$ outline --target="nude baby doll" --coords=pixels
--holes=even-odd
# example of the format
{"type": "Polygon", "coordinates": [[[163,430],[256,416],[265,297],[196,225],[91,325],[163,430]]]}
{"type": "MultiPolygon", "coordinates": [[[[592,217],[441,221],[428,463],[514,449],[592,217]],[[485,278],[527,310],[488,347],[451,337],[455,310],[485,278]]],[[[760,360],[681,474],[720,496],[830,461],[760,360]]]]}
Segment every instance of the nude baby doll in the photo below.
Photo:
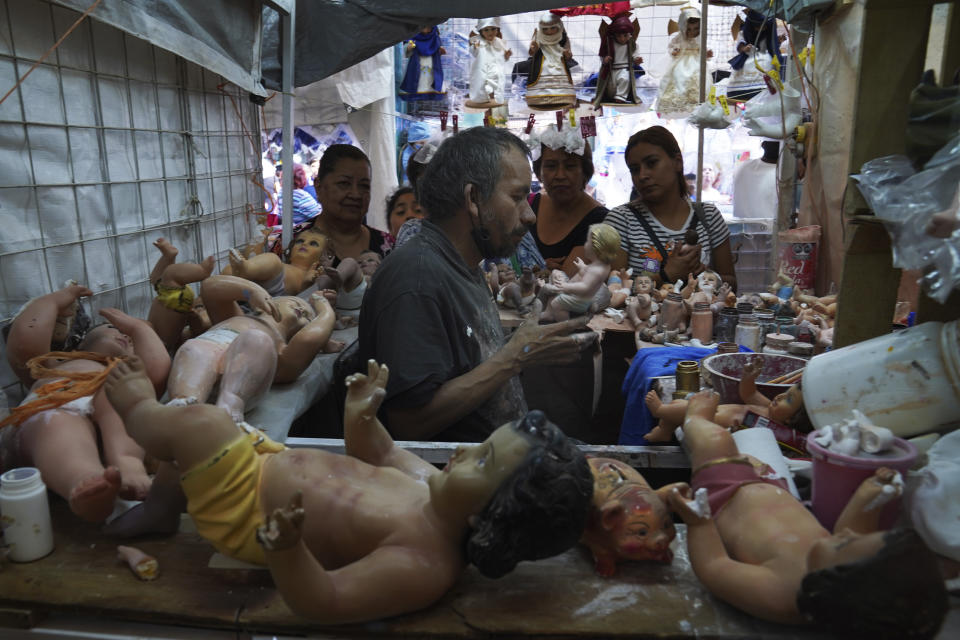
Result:
{"type": "Polygon", "coordinates": [[[356,622],[392,616],[426,607],[443,597],[470,561],[487,577],[498,577],[512,570],[517,561],[549,557],[572,547],[581,535],[589,511],[593,482],[584,454],[538,411],[501,427],[479,446],[460,447],[442,471],[408,451],[398,448],[376,415],[386,393],[387,369],[370,360],[366,373],[348,377],[344,416],[345,456],[317,449],[285,449],[257,454],[257,446],[221,409],[208,405],[172,407],[159,404],[138,360],[133,360],[112,371],[106,386],[110,401],[127,421],[133,436],[155,457],[177,465],[189,510],[199,532],[225,555],[267,566],[278,591],[292,612],[325,625],[356,622]]]}
{"type": "Polygon", "coordinates": [[[310,303],[294,296],[271,297],[260,285],[234,276],[218,275],[205,279],[201,291],[214,326],[205,333],[184,343],[174,356],[168,383],[169,395],[174,404],[205,403],[216,383],[220,383],[216,405],[225,409],[235,421],[242,422],[244,412],[275,383],[293,382],[328,344],[335,320],[335,314],[328,300],[319,293],[312,294],[310,303]],[[239,305],[240,300],[246,302],[254,312],[246,315],[239,305]]]}
{"type": "Polygon", "coordinates": [[[101,309],[100,313],[109,323],[96,326],[88,332],[75,352],[48,352],[58,313],[73,306],[80,297],[92,295],[91,290],[79,285],[72,285],[58,291],[36,298],[26,305],[13,321],[7,343],[7,356],[10,366],[31,392],[7,420],[1,439],[5,456],[16,466],[27,465],[39,468],[47,486],[68,501],[71,511],[87,521],[101,522],[112,512],[116,495],[130,499],[143,499],[151,483],[143,464],[144,451],[128,436],[123,423],[100,390],[104,374],[121,358],[140,355],[151,391],[162,392],[171,361],[162,342],[148,323],[111,308],[101,309]]]}
{"type": "Polygon", "coordinates": [[[223,275],[232,275],[252,281],[263,287],[271,296],[296,295],[314,284],[323,266],[325,258],[329,259],[332,254],[329,238],[317,229],[311,227],[296,235],[287,252],[286,264],[274,253],[264,253],[245,258],[237,249],[232,249],[229,253],[230,268],[222,271],[223,275]]]}
{"type": "Polygon", "coordinates": [[[533,273],[532,267],[523,267],[521,277],[517,278],[512,266],[508,263],[496,264],[491,270],[488,277],[492,288],[496,295],[497,303],[502,307],[508,309],[515,309],[519,314],[523,315],[529,312],[536,298],[537,288],[537,280],[533,273]]]}
{"type": "Polygon", "coordinates": [[[667,495],[668,504],[687,524],[688,555],[696,576],[713,595],[754,617],[783,624],[812,624],[836,637],[889,638],[933,638],[948,609],[946,590],[934,556],[912,530],[878,531],[881,505],[899,494],[893,470],[881,469],[864,481],[850,499],[831,533],[785,487],[783,479],[772,480],[759,476],[750,460],[739,453],[736,443],[725,427],[714,422],[719,397],[711,391],[691,395],[682,428],[692,467],[691,488],[677,487],[667,495]],[[706,490],[710,514],[696,512],[687,501],[693,491],[706,490]]]}
{"type": "MultiPolygon", "coordinates": [[[[735,429],[743,424],[745,415],[751,411],[761,416],[803,432],[811,432],[812,426],[804,408],[800,382],[771,400],[759,392],[756,387],[756,380],[762,369],[762,359],[754,358],[744,366],[739,385],[739,393],[743,404],[727,404],[719,405],[713,418],[718,424],[729,429],[735,429]]],[[[652,414],[659,419],[658,425],[643,437],[650,442],[663,442],[672,440],[675,428],[681,425],[688,407],[687,400],[679,399],[664,405],[656,391],[652,390],[645,395],[645,401],[652,414]]]]}
{"type": "Polygon", "coordinates": [[[179,250],[162,236],[153,243],[161,254],[150,275],[150,280],[157,294],[152,303],[147,319],[171,354],[185,340],[184,331],[189,325],[192,335],[198,335],[211,326],[202,301],[196,298],[189,284],[201,281],[211,275],[214,265],[213,256],[208,257],[200,263],[175,263],[179,250]]]}
{"type": "Polygon", "coordinates": [[[544,286],[548,293],[553,295],[541,317],[541,321],[553,322],[568,320],[572,314],[583,314],[590,308],[597,290],[604,285],[610,272],[611,264],[616,257],[620,244],[620,237],[616,229],[604,223],[589,226],[584,248],[584,256],[590,263],[578,258],[574,263],[578,272],[566,282],[557,284],[548,284],[544,286]]]}

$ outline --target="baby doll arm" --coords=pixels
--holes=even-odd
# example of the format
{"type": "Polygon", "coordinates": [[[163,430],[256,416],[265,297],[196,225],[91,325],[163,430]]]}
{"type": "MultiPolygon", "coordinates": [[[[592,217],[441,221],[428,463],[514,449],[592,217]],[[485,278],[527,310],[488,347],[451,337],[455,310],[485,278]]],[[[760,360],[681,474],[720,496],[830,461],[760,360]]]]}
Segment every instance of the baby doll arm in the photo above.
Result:
{"type": "Polygon", "coordinates": [[[22,383],[29,388],[34,382],[26,366],[27,361],[32,358],[50,352],[51,343],[58,316],[62,314],[72,314],[72,305],[81,297],[93,295],[92,290],[80,285],[74,284],[35,299],[29,302],[13,321],[9,335],[6,341],[8,362],[22,383]]]}
{"type": "Polygon", "coordinates": [[[771,401],[758,391],[756,387],[756,380],[762,369],[763,361],[758,356],[750,359],[744,367],[739,385],[739,392],[742,404],[757,405],[761,407],[768,407],[771,401]]]}
{"type": "Polygon", "coordinates": [[[237,303],[242,300],[247,301],[251,308],[270,314],[279,321],[279,315],[271,302],[271,295],[259,285],[247,279],[228,275],[215,275],[204,280],[201,285],[201,293],[211,321],[214,325],[228,318],[242,315],[242,311],[237,303]]]}
{"type": "Polygon", "coordinates": [[[679,515],[687,526],[687,546],[691,565],[697,577],[708,591],[717,597],[748,614],[768,620],[782,622],[798,622],[794,603],[796,595],[774,571],[767,567],[739,562],[729,557],[720,534],[712,518],[703,516],[693,510],[688,502],[692,497],[690,487],[681,485],[673,488],[669,493],[667,503],[670,509],[679,515]]]}
{"type": "Polygon", "coordinates": [[[368,363],[367,375],[359,373],[350,376],[346,379],[347,393],[344,409],[344,439],[346,454],[376,466],[392,466],[411,476],[422,480],[438,471],[435,467],[411,452],[396,446],[393,439],[377,417],[377,412],[386,394],[385,390],[388,378],[388,369],[386,365],[378,365],[372,358],[368,363]]]}
{"type": "Polygon", "coordinates": [[[119,330],[130,337],[133,341],[134,352],[143,361],[147,375],[157,391],[158,395],[162,395],[170,369],[171,361],[168,351],[152,326],[147,322],[141,319],[133,317],[115,308],[103,308],[99,313],[119,330]]]}
{"type": "Polygon", "coordinates": [[[858,533],[871,533],[879,530],[879,520],[885,504],[901,495],[903,491],[903,481],[898,472],[892,469],[883,467],[876,470],[875,474],[863,481],[848,502],[835,523],[834,532],[838,532],[848,528],[858,533]]]}
{"type": "Polygon", "coordinates": [[[256,535],[265,549],[266,560],[277,589],[290,609],[297,614],[324,624],[341,624],[391,616],[425,607],[439,599],[454,583],[456,572],[452,564],[418,550],[397,546],[383,546],[361,559],[334,571],[327,571],[307,548],[300,536],[300,531],[305,515],[301,506],[302,498],[298,492],[286,509],[276,509],[256,535]]]}
{"type": "Polygon", "coordinates": [[[609,266],[602,263],[592,263],[588,265],[581,260],[574,264],[578,269],[578,274],[579,280],[570,280],[559,285],[559,290],[563,293],[575,296],[585,297],[593,295],[605,282],[609,273],[609,266]]]}
{"type": "Polygon", "coordinates": [[[321,293],[317,292],[311,295],[311,302],[317,312],[317,316],[297,332],[279,352],[278,357],[277,369],[274,378],[275,383],[289,383],[295,381],[299,376],[306,369],[328,341],[333,329],[336,319],[336,315],[329,301],[321,293]]]}

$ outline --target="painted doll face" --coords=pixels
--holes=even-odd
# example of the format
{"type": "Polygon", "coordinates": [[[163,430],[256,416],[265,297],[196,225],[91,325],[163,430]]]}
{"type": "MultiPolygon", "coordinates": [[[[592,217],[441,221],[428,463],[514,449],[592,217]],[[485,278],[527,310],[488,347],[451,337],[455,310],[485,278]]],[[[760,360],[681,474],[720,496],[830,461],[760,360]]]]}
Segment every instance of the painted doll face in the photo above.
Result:
{"type": "Polygon", "coordinates": [[[623,32],[614,34],[614,39],[617,44],[624,45],[630,41],[631,37],[631,33],[627,32],[623,32]]]}
{"type": "Polygon", "coordinates": [[[650,294],[653,290],[653,281],[649,276],[641,275],[634,279],[634,293],[641,294],[650,294]]]}
{"type": "Polygon", "coordinates": [[[511,265],[507,264],[499,264],[497,266],[498,278],[501,285],[516,281],[516,275],[511,265]]]}
{"type": "Polygon", "coordinates": [[[559,33],[560,29],[559,25],[541,25],[540,28],[542,34],[546,36],[553,36],[559,33]]]}
{"type": "Polygon", "coordinates": [[[493,41],[497,36],[497,27],[485,27],[480,30],[480,34],[483,39],[487,41],[493,41]]]}
{"type": "Polygon", "coordinates": [[[700,20],[696,18],[691,18],[687,20],[686,27],[686,38],[690,39],[698,37],[700,34],[700,20]]]}
{"type": "Polygon", "coordinates": [[[368,276],[372,276],[380,265],[381,261],[381,257],[377,253],[370,251],[362,252],[357,261],[362,273],[368,276]]]}

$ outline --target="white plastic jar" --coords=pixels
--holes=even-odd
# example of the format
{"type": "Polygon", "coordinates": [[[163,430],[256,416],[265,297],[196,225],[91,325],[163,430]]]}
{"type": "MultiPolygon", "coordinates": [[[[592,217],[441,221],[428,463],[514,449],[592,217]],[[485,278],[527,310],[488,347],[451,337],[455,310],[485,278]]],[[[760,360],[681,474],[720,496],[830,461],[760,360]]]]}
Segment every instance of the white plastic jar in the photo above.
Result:
{"type": "Polygon", "coordinates": [[[46,489],[38,469],[31,467],[23,467],[10,470],[0,477],[0,514],[4,527],[4,539],[10,549],[9,554],[10,559],[16,562],[28,562],[44,557],[53,550],[54,544],[52,527],[46,489]]]}
{"type": "Polygon", "coordinates": [[[960,425],[960,320],[945,323],[930,322],[817,355],[810,360],[803,374],[802,389],[805,408],[814,426],[819,429],[851,417],[852,409],[857,408],[876,424],[888,428],[900,437],[907,437],[960,425]]]}

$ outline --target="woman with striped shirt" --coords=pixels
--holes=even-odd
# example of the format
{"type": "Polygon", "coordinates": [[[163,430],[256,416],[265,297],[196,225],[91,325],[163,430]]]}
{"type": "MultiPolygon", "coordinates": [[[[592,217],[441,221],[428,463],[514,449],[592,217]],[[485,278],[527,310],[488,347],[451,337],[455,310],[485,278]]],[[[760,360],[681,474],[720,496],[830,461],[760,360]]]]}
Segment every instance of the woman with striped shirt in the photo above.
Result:
{"type": "Polygon", "coordinates": [[[730,234],[718,209],[710,203],[692,203],[688,197],[680,148],[674,136],[664,127],[654,126],[636,133],[629,139],[624,155],[638,199],[611,210],[605,221],[620,232],[622,249],[626,252],[628,264],[636,274],[646,270],[661,282],[687,281],[688,274],[696,274],[710,267],[735,289],[736,281],[730,244],[730,234]],[[685,244],[684,238],[690,228],[697,232],[696,244],[685,244]]]}

